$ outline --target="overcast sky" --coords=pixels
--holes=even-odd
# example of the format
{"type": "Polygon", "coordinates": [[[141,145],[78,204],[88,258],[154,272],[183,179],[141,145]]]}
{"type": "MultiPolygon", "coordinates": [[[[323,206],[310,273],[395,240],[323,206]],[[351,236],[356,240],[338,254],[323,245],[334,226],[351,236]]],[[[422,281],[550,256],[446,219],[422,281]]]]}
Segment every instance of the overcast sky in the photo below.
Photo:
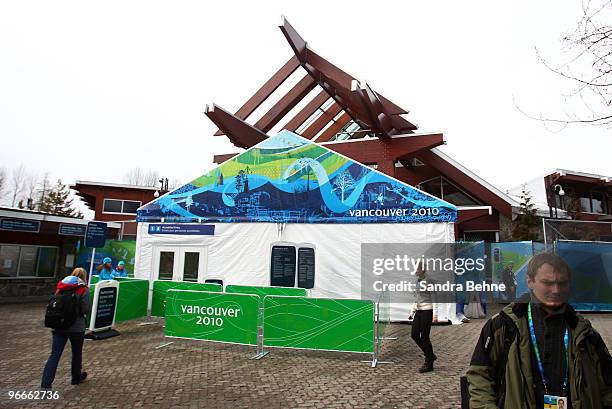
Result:
{"type": "Polygon", "coordinates": [[[580,125],[566,127],[548,126],[523,116],[514,104],[533,114],[560,117],[572,107],[564,103],[562,94],[571,90],[573,85],[561,80],[538,61],[535,48],[552,61],[560,61],[561,37],[573,30],[582,13],[580,1],[380,1],[307,1],[186,2],[122,2],[3,1],[0,5],[0,165],[11,169],[22,163],[32,172],[49,172],[69,183],[79,179],[123,183],[125,174],[133,167],[157,171],[166,177],[187,182],[211,167],[213,154],[238,151],[224,136],[212,136],[216,127],[201,113],[211,100],[233,112],[293,54],[278,27],[282,13],[316,51],[358,79],[366,79],[375,90],[410,111],[409,119],[423,132],[444,132],[447,138],[446,153],[501,189],[508,189],[557,167],[612,176],[610,128],[580,125]]]}

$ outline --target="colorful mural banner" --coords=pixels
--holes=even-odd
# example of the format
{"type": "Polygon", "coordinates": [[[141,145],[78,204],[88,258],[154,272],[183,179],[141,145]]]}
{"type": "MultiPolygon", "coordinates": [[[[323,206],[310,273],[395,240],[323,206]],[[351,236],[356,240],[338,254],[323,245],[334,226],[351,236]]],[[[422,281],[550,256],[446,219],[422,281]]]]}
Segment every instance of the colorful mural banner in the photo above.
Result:
{"type": "Polygon", "coordinates": [[[150,316],[165,317],[166,299],[169,289],[198,291],[215,292],[223,292],[223,288],[220,284],[204,283],[182,282],[159,280],[153,282],[153,290],[150,316]]]}
{"type": "MultiPolygon", "coordinates": [[[[136,241],[106,240],[105,246],[101,248],[96,249],[94,260],[94,275],[92,278],[97,274],[96,269],[102,262],[105,257],[110,257],[112,260],[112,264],[113,268],[116,268],[118,261],[125,261],[125,268],[128,272],[128,276],[132,277],[134,273],[134,269],[136,249],[136,241]]],[[[76,267],[82,267],[89,271],[92,253],[92,248],[81,246],[79,249],[76,263],[76,267]]]]}
{"type": "Polygon", "coordinates": [[[519,241],[517,242],[511,242],[491,243],[491,261],[492,283],[505,285],[507,291],[494,293],[494,298],[503,301],[510,302],[521,295],[529,291],[526,281],[526,276],[527,266],[534,254],[534,243],[530,241],[519,241]]]}
{"type": "Polygon", "coordinates": [[[183,222],[275,222],[298,223],[396,223],[419,222],[456,222],[458,210],[455,206],[352,160],[291,132],[285,130],[220,165],[216,168],[185,185],[157,199],[138,210],[138,222],[183,222]]]}
{"type": "Polygon", "coordinates": [[[600,242],[578,242],[556,241],[555,246],[556,254],[562,257],[569,265],[572,271],[571,282],[571,303],[576,310],[597,311],[612,311],[612,243],[600,242]]]}
{"type": "Polygon", "coordinates": [[[264,301],[264,346],[336,351],[370,353],[374,352],[374,302],[367,300],[336,299],[272,296],[265,296],[264,301]]]}
{"type": "Polygon", "coordinates": [[[254,295],[196,291],[169,289],[166,300],[165,335],[169,337],[174,337],[241,344],[252,345],[257,345],[259,309],[259,297],[254,295]]]}

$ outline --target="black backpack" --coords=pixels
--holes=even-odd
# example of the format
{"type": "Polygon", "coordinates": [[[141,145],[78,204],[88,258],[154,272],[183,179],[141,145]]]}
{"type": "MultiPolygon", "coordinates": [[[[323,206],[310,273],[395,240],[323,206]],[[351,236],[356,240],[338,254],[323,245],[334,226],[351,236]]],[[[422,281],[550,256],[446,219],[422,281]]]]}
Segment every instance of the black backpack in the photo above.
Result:
{"type": "Polygon", "coordinates": [[[72,289],[68,290],[63,290],[52,296],[46,308],[45,321],[45,326],[51,328],[60,330],[69,328],[76,320],[78,318],[80,310],[79,305],[79,300],[76,291],[83,286],[79,285],[72,289]]]}

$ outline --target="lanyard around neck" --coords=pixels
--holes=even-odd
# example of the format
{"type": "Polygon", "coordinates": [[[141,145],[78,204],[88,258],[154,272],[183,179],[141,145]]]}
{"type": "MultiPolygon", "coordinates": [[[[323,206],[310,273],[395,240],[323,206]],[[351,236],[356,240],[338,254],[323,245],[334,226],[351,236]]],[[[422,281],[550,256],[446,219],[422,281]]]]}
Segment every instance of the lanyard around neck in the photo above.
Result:
{"type": "MultiPolygon", "coordinates": [[[[528,320],[531,339],[535,354],[536,359],[544,388],[545,394],[548,394],[548,390],[544,372],[543,364],[541,359],[533,323],[532,314],[531,303],[529,303],[528,308],[528,320]]],[[[565,367],[563,383],[563,388],[562,392],[565,393],[567,387],[569,366],[569,353],[568,349],[569,345],[569,331],[566,325],[564,335],[564,346],[566,363],[565,367]]]]}

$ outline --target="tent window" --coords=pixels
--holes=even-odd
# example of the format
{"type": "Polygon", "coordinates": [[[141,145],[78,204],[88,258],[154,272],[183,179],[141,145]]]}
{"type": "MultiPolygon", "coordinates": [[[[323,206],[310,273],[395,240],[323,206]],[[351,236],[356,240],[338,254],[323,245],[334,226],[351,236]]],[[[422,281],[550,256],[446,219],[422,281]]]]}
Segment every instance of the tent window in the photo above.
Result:
{"type": "Polygon", "coordinates": [[[159,267],[158,276],[159,280],[172,280],[173,276],[174,268],[174,261],[175,253],[171,251],[161,251],[159,254],[159,267]]]}
{"type": "Polygon", "coordinates": [[[185,252],[184,257],[183,281],[197,282],[198,278],[199,265],[200,253],[198,252],[185,252]]]}
{"type": "Polygon", "coordinates": [[[272,247],[271,253],[270,276],[270,280],[271,286],[295,287],[296,265],[296,247],[291,245],[276,245],[272,247]]]}
{"type": "Polygon", "coordinates": [[[304,247],[300,247],[298,250],[298,260],[297,264],[298,276],[298,287],[308,289],[314,288],[315,268],[315,252],[314,248],[304,247]]]}

